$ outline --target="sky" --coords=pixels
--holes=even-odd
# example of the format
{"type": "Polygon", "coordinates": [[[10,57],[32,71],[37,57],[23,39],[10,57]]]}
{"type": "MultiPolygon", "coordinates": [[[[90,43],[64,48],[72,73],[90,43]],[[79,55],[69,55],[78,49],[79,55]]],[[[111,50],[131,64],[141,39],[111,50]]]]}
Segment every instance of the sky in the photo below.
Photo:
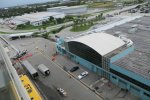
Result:
{"type": "Polygon", "coordinates": [[[41,3],[53,1],[59,1],[57,0],[0,0],[0,8],[2,8],[9,7],[22,5],[27,4],[41,3]]]}

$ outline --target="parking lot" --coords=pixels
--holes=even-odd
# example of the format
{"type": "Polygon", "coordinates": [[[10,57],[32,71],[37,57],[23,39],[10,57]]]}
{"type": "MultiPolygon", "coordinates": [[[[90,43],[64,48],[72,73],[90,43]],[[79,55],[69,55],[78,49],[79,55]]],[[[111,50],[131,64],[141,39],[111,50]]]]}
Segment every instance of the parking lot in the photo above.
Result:
{"type": "MultiPolygon", "coordinates": [[[[53,63],[51,60],[52,55],[55,53],[55,46],[53,42],[47,42],[49,41],[41,38],[28,38],[26,39],[10,41],[12,45],[16,46],[15,47],[21,51],[27,49],[28,51],[29,52],[33,54],[33,56],[26,59],[27,60],[37,69],[38,64],[42,64],[47,65],[51,72],[50,76],[45,77],[41,73],[39,79],[35,81],[33,81],[40,91],[43,96],[48,100],[50,99],[55,100],[85,100],[86,98],[90,98],[90,100],[101,100],[101,98],[88,88],[82,83],[76,79],[77,75],[81,73],[80,72],[84,71],[84,69],[80,68],[80,70],[75,73],[70,79],[70,74],[62,69],[62,65],[55,61],[53,63]],[[56,90],[57,87],[61,87],[62,88],[68,93],[67,97],[62,97],[56,90]],[[45,46],[46,44],[46,48],[45,46]],[[37,48],[38,46],[38,50],[37,48]]],[[[93,80],[97,80],[98,78],[99,77],[93,77],[94,76],[94,74],[89,74],[88,76],[83,79],[83,81],[87,82],[89,84],[91,84],[93,80]],[[92,77],[94,78],[90,78],[92,79],[91,81],[88,81],[88,77],[89,78],[92,77]]],[[[70,63],[70,68],[73,67],[70,63]]],[[[69,68],[68,66],[65,67],[67,67],[69,68]]],[[[73,62],[72,63],[73,65],[73,62]]]]}
{"type": "Polygon", "coordinates": [[[47,100],[51,99],[52,100],[88,100],[99,100],[105,99],[110,100],[139,100],[139,98],[126,91],[125,91],[109,82],[107,79],[103,79],[102,77],[97,74],[92,72],[84,67],[74,62],[68,58],[58,54],[59,55],[55,56],[55,60],[52,61],[53,56],[56,52],[55,47],[55,43],[48,40],[46,40],[42,38],[28,38],[24,39],[21,39],[10,41],[9,42],[21,51],[27,49],[33,56],[26,59],[27,60],[37,69],[38,64],[43,64],[47,66],[50,69],[51,73],[50,75],[46,77],[41,74],[40,73],[39,79],[35,81],[33,79],[33,81],[38,88],[42,96],[47,100]],[[57,87],[63,88],[67,93],[67,97],[62,97],[55,88],[59,88],[57,87]],[[88,71],[89,74],[87,76],[80,80],[78,79],[78,75],[84,71],[88,71]],[[74,72],[69,72],[70,69],[74,67],[75,66],[79,66],[78,70],[74,72]]]}
{"type": "Polygon", "coordinates": [[[81,68],[75,72],[71,73],[76,79],[77,77],[80,73],[84,71],[88,71],[89,73],[89,75],[86,75],[88,76],[80,80],[80,82],[82,82],[87,86],[92,89],[94,89],[97,94],[98,92],[98,95],[101,95],[104,99],[111,100],[141,100],[136,96],[135,96],[127,91],[122,89],[108,81],[108,80],[95,73],[94,73],[87,69],[83,66],[79,65],[68,58],[61,55],[58,55],[55,62],[57,62],[63,66],[66,66],[66,69],[69,70],[74,66],[78,66],[81,68]]]}
{"type": "MultiPolygon", "coordinates": [[[[135,96],[129,92],[120,88],[117,86],[113,84],[108,80],[102,77],[96,73],[92,72],[83,66],[80,65],[73,61],[67,57],[59,54],[55,56],[56,57],[53,56],[56,52],[55,47],[55,42],[41,38],[26,38],[22,39],[12,40],[7,39],[7,35],[5,38],[17,49],[20,51],[27,50],[29,54],[30,53],[33,55],[23,60],[27,60],[37,69],[39,68],[37,68],[39,64],[43,64],[47,66],[50,70],[50,74],[49,76],[45,76],[38,71],[39,72],[39,76],[38,80],[32,80],[32,78],[28,75],[32,81],[36,86],[45,100],[103,100],[101,99],[108,100],[140,100],[139,97],[135,96]],[[60,95],[56,88],[63,88],[67,93],[67,97],[62,97],[64,96],[60,95]],[[84,71],[88,71],[88,75],[84,77],[85,78],[79,80],[78,77],[84,71]],[[79,68],[79,69],[73,72],[70,72],[71,69],[76,66],[80,67],[79,68]],[[55,58],[52,62],[53,57],[55,58]]],[[[113,13],[119,11],[115,11],[110,14],[114,16],[109,16],[103,21],[96,25],[90,28],[92,29],[89,30],[93,29],[93,30],[101,27],[109,23],[117,22],[118,20],[122,20],[124,17],[129,16],[143,15],[150,16],[150,9],[144,8],[141,13],[141,9],[132,9],[134,10],[124,12],[119,15],[114,15],[113,13]],[[149,11],[148,13],[144,12],[148,10],[149,11]]],[[[87,32],[80,32],[76,33],[74,32],[70,32],[71,27],[70,27],[63,30],[59,33],[57,35],[61,37],[67,37],[79,35],[80,35],[87,32]]],[[[15,68],[19,68],[22,70],[17,70],[18,73],[25,73],[20,63],[16,63],[15,68]]],[[[7,27],[8,26],[0,25],[1,30],[4,31],[14,32],[14,30],[6,29],[7,27]]],[[[13,57],[17,53],[11,48],[8,49],[11,51],[8,56],[13,57]]],[[[52,36],[55,37],[55,34],[52,36]]],[[[29,30],[24,30],[27,31],[29,30]]]]}

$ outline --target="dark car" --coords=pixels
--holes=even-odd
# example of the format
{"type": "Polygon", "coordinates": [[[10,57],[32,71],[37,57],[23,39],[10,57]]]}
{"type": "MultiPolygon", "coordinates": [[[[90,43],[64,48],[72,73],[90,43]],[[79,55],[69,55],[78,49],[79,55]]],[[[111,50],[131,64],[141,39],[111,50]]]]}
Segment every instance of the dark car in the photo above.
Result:
{"type": "Polygon", "coordinates": [[[136,13],[138,11],[136,9],[132,9],[131,8],[130,13],[136,13]]]}
{"type": "Polygon", "coordinates": [[[79,69],[79,68],[80,67],[76,66],[72,68],[71,68],[70,72],[73,72],[79,69]]]}
{"type": "Polygon", "coordinates": [[[149,13],[150,12],[149,9],[145,9],[144,13],[149,13]]]}
{"type": "Polygon", "coordinates": [[[55,38],[61,38],[57,35],[55,35],[55,38]]]}

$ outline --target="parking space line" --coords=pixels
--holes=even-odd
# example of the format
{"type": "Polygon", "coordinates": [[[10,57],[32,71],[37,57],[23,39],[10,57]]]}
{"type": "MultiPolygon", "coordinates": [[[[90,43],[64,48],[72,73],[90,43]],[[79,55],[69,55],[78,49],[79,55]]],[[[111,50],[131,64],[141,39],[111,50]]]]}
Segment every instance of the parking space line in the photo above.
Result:
{"type": "MultiPolygon", "coordinates": [[[[69,73],[63,70],[60,64],[57,63],[56,65],[56,63],[52,61],[51,60],[51,58],[43,53],[42,53],[40,49],[39,52],[40,53],[47,59],[50,60],[51,62],[51,63],[58,67],[58,68],[64,72],[71,78],[72,78],[82,86],[86,88],[86,89],[90,89],[92,92],[92,89],[90,87],[80,80],[78,80],[75,78],[76,77],[71,74],[73,73],[69,73]]],[[[93,91],[94,95],[95,93],[97,97],[101,100],[105,99],[96,91],[93,91]]]]}

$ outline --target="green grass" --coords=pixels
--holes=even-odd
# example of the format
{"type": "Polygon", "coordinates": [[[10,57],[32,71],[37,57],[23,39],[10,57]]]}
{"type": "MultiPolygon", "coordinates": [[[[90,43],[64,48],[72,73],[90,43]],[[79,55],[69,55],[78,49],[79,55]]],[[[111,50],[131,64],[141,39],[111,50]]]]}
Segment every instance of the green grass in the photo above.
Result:
{"type": "Polygon", "coordinates": [[[82,15],[73,15],[71,16],[75,19],[79,17],[83,18],[91,16],[91,14],[82,14],[84,15],[80,14],[82,15]]]}
{"type": "Polygon", "coordinates": [[[109,8],[111,9],[107,9],[101,12],[101,13],[105,13],[115,10],[114,8],[109,8]]]}
{"type": "Polygon", "coordinates": [[[7,34],[9,33],[5,32],[0,31],[0,34],[7,34]]]}
{"type": "Polygon", "coordinates": [[[94,25],[84,25],[82,26],[77,26],[73,27],[70,31],[75,32],[86,31],[87,30],[92,26],[94,25]]]}
{"type": "Polygon", "coordinates": [[[18,28],[17,26],[16,30],[26,30],[35,29],[36,27],[31,25],[27,25],[21,28],[18,28]]]}
{"type": "Polygon", "coordinates": [[[98,2],[96,3],[92,3],[88,5],[90,8],[98,8],[111,7],[113,6],[113,3],[111,2],[98,2]]]}
{"type": "Polygon", "coordinates": [[[37,29],[45,27],[53,26],[55,24],[49,24],[45,25],[36,26],[30,25],[26,25],[22,28],[16,28],[16,30],[28,30],[37,29]]]}

